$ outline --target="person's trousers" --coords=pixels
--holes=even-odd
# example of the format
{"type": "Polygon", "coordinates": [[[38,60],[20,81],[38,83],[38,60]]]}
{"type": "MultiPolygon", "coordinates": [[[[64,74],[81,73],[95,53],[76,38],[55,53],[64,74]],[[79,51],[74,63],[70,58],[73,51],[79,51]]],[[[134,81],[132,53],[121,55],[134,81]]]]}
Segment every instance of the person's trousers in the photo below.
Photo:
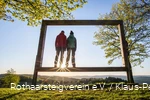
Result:
{"type": "Polygon", "coordinates": [[[56,54],[54,64],[55,67],[57,67],[58,59],[60,55],[60,62],[60,67],[62,65],[64,56],[64,49],[62,48],[57,48],[56,50],[56,54]],[[60,54],[60,53],[61,53],[61,56],[60,54]]]}
{"type": "Polygon", "coordinates": [[[75,60],[75,49],[73,48],[69,48],[71,49],[67,49],[67,54],[66,63],[66,67],[68,67],[68,63],[70,59],[70,55],[72,51],[72,56],[71,60],[72,58],[72,63],[73,67],[76,67],[75,60]]]}

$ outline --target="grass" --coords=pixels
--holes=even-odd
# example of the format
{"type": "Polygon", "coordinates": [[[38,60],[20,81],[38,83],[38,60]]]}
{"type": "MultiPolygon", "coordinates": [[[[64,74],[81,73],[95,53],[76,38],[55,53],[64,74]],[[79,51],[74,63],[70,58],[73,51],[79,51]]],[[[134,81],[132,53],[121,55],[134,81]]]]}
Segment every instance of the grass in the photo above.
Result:
{"type": "Polygon", "coordinates": [[[9,88],[0,88],[0,100],[150,100],[150,90],[135,90],[131,91],[119,90],[110,90],[112,91],[104,90],[86,90],[78,91],[80,90],[72,91],[65,91],[61,92],[57,91],[50,91],[42,90],[38,91],[20,90],[12,90],[9,88]]]}

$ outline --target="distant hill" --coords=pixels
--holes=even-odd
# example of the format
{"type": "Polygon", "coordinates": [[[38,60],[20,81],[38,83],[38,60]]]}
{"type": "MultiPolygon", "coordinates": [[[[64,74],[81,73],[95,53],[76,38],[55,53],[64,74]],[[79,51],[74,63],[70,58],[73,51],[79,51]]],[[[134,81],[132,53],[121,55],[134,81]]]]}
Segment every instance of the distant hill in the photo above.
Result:
{"type": "Polygon", "coordinates": [[[145,83],[146,83],[150,84],[150,76],[134,76],[134,80],[135,82],[140,84],[145,83]]]}
{"type": "MultiPolygon", "coordinates": [[[[138,76],[134,76],[134,79],[135,83],[140,83],[138,84],[146,83],[150,84],[150,75],[136,75],[138,76]]],[[[72,78],[82,79],[83,78],[105,78],[110,76],[107,75],[100,75],[96,76],[72,76],[72,78]]],[[[122,75],[123,76],[118,75],[120,76],[116,75],[111,75],[111,77],[120,78],[124,80],[127,80],[127,77],[122,75]]]]}
{"type": "MultiPolygon", "coordinates": [[[[108,76],[110,75],[104,75],[90,76],[67,76],[69,77],[63,76],[65,77],[61,76],[50,76],[42,75],[38,75],[38,78],[39,82],[42,81],[47,81],[45,80],[54,81],[64,81],[65,80],[67,82],[71,82],[72,83],[76,82],[81,79],[85,78],[89,79],[87,78],[103,78],[103,79],[107,77],[111,77],[120,78],[124,80],[127,80],[126,76],[121,75],[123,76],[114,75],[108,76]]],[[[140,83],[138,84],[146,83],[150,84],[150,75],[144,76],[145,75],[140,75],[138,76],[134,76],[134,79],[135,83],[140,83]]],[[[32,80],[32,75],[30,74],[19,74],[19,76],[21,76],[29,78],[29,79],[30,85],[32,80]]],[[[4,76],[4,74],[0,74],[0,78],[4,76]]]]}

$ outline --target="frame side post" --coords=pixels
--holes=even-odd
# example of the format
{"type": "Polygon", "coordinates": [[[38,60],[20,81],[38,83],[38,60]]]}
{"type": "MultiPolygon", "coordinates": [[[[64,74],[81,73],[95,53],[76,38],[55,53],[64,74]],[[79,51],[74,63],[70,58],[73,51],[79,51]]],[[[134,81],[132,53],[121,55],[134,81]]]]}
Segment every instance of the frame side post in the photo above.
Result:
{"type": "Polygon", "coordinates": [[[32,84],[35,85],[36,85],[37,78],[38,72],[37,68],[40,67],[42,67],[42,63],[43,59],[44,49],[46,36],[46,32],[47,28],[46,24],[42,21],[41,29],[40,34],[39,42],[37,55],[36,58],[35,66],[34,71],[32,84]]]}
{"type": "Polygon", "coordinates": [[[118,25],[120,35],[120,39],[121,51],[123,63],[127,69],[127,78],[129,83],[134,83],[134,81],[132,71],[131,65],[129,61],[128,54],[129,54],[127,49],[128,47],[127,42],[125,38],[124,30],[123,21],[118,25]]]}

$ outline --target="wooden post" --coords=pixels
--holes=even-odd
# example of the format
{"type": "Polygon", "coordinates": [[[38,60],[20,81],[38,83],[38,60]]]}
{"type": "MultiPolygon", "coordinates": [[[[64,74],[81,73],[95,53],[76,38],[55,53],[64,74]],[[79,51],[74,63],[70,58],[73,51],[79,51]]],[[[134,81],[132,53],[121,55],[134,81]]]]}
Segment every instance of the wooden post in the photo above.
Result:
{"type": "Polygon", "coordinates": [[[36,85],[37,78],[38,72],[36,68],[35,67],[34,71],[32,83],[32,85],[36,85]]]}
{"type": "Polygon", "coordinates": [[[120,34],[120,39],[121,51],[123,63],[125,66],[126,68],[127,66],[127,78],[129,83],[134,83],[132,72],[131,64],[130,64],[128,56],[128,48],[127,50],[128,47],[127,42],[125,38],[124,30],[123,21],[118,25],[118,27],[120,34]]]}
{"type": "Polygon", "coordinates": [[[42,21],[41,29],[39,41],[38,50],[36,58],[35,66],[34,71],[33,79],[32,84],[35,85],[36,85],[37,78],[38,72],[37,68],[42,67],[43,58],[44,50],[46,35],[47,25],[44,25],[46,24],[42,21]]]}

